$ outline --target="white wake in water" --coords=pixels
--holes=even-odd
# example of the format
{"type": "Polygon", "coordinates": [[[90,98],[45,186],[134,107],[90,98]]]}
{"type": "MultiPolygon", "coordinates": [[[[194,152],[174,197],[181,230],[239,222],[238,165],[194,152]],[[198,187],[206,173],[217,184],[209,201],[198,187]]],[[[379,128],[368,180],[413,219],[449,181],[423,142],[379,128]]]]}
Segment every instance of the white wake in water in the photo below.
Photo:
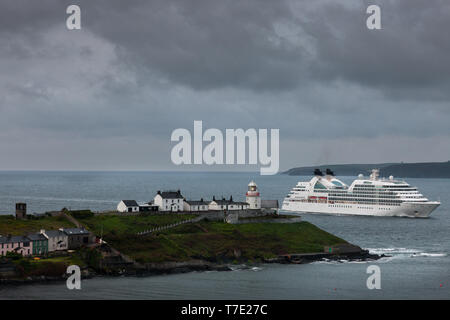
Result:
{"type": "MultiPolygon", "coordinates": [[[[365,248],[367,251],[368,249],[371,254],[386,255],[387,257],[380,258],[377,262],[381,263],[385,263],[393,260],[394,259],[404,259],[425,257],[436,258],[440,257],[444,257],[448,255],[447,253],[437,252],[425,252],[419,249],[403,248],[365,248]]],[[[373,263],[372,260],[363,261],[353,260],[346,260],[342,259],[340,260],[336,260],[322,259],[324,260],[312,262],[315,264],[333,264],[335,265],[345,263],[362,263],[360,264],[369,263],[373,263]]]]}
{"type": "MultiPolygon", "coordinates": [[[[429,257],[443,257],[447,256],[447,253],[439,252],[425,252],[419,249],[405,248],[397,248],[365,248],[371,253],[380,255],[384,254],[390,256],[385,260],[389,261],[393,259],[404,258],[429,257]]],[[[381,260],[386,259],[382,258],[381,260]]]]}
{"type": "Polygon", "coordinates": [[[443,257],[448,255],[445,253],[430,253],[422,252],[424,253],[419,253],[418,256],[431,257],[443,257]]]}
{"type": "Polygon", "coordinates": [[[263,268],[261,267],[254,266],[250,266],[245,264],[241,264],[239,265],[229,265],[229,268],[233,271],[241,271],[245,270],[248,271],[248,270],[256,272],[263,270],[263,268]]]}

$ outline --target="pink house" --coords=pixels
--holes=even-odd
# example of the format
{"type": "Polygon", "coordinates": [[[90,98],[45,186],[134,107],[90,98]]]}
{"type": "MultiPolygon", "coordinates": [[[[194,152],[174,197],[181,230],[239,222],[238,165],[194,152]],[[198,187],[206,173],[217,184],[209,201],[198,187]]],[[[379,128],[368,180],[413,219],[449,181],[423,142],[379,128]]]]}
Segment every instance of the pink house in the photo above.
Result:
{"type": "Polygon", "coordinates": [[[5,256],[9,252],[15,252],[20,254],[26,256],[32,255],[32,243],[27,237],[21,236],[0,236],[0,256],[5,256]]]}

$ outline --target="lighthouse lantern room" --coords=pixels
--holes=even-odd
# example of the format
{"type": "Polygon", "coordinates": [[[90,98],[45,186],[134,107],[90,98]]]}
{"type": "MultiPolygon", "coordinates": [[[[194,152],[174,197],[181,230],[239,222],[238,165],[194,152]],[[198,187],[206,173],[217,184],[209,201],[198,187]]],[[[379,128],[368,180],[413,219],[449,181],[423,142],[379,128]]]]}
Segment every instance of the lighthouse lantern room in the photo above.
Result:
{"type": "Polygon", "coordinates": [[[249,209],[261,209],[261,200],[259,192],[256,183],[252,180],[248,185],[248,190],[246,194],[246,201],[249,205],[249,209]]]}

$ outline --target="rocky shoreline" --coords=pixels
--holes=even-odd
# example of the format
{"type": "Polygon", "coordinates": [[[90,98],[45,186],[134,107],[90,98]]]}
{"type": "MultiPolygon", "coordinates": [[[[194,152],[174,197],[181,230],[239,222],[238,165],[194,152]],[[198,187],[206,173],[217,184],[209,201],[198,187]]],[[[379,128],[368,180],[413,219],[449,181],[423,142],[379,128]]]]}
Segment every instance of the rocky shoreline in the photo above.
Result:
{"type": "Polygon", "coordinates": [[[379,259],[388,256],[384,255],[371,254],[368,250],[362,250],[359,252],[352,252],[336,254],[332,253],[316,253],[300,254],[282,255],[276,258],[264,260],[267,263],[292,264],[302,264],[314,262],[319,261],[359,261],[375,261],[379,259]]]}
{"type": "MultiPolygon", "coordinates": [[[[82,269],[82,279],[89,279],[106,276],[107,277],[130,276],[143,277],[167,274],[177,274],[193,272],[216,271],[233,271],[236,264],[228,263],[230,264],[219,263],[202,260],[192,260],[184,262],[171,262],[146,264],[145,267],[140,267],[128,266],[122,269],[118,268],[115,270],[107,272],[98,272],[90,268],[82,269]]],[[[340,261],[345,260],[345,262],[356,261],[374,261],[387,256],[383,255],[372,254],[365,250],[361,250],[361,252],[355,252],[342,254],[320,253],[295,254],[283,255],[270,259],[264,259],[261,263],[294,264],[303,264],[321,261],[340,261]]],[[[66,281],[69,275],[65,275],[59,276],[33,276],[22,278],[8,278],[0,279],[0,285],[18,285],[52,283],[66,281]]],[[[246,264],[243,261],[240,265],[245,269],[246,264]]]]}

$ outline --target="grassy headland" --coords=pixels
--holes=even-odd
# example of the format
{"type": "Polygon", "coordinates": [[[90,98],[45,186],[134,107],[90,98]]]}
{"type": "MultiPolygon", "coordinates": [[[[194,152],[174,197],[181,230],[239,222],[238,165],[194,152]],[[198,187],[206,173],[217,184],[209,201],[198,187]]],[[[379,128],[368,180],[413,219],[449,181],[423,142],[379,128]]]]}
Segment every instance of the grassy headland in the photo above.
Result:
{"type": "Polygon", "coordinates": [[[71,228],[75,227],[74,224],[69,221],[64,217],[60,216],[50,216],[37,219],[16,220],[14,216],[10,215],[0,215],[0,235],[6,236],[7,235],[25,235],[25,234],[38,232],[42,229],[49,230],[56,230],[60,228],[71,228]]]}
{"type": "Polygon", "coordinates": [[[168,225],[196,217],[196,215],[188,214],[142,214],[133,216],[105,215],[102,214],[84,218],[78,218],[78,221],[95,234],[100,235],[103,229],[103,235],[114,234],[120,235],[125,234],[133,234],[162,226],[168,225]]]}
{"type": "MultiPolygon", "coordinates": [[[[138,237],[139,232],[194,218],[197,215],[187,214],[145,214],[129,216],[106,214],[95,215],[89,212],[78,213],[77,221],[98,236],[103,232],[103,240],[124,254],[141,263],[188,262],[196,259],[219,264],[230,263],[258,262],[285,254],[290,254],[324,252],[322,247],[345,243],[345,241],[307,222],[281,223],[267,223],[258,221],[242,224],[230,224],[222,222],[205,221],[184,224],[165,230],[138,237]]],[[[23,276],[30,275],[48,275],[57,274],[68,265],[74,264],[96,268],[102,258],[95,248],[85,248],[61,257],[50,255],[37,260],[30,258],[17,258],[16,262],[23,276]]],[[[25,220],[16,220],[12,217],[0,217],[0,233],[5,234],[20,235],[45,229],[56,229],[62,227],[74,227],[65,216],[25,220]]]]}
{"type": "Polygon", "coordinates": [[[104,239],[117,249],[141,263],[176,261],[186,261],[194,259],[200,259],[215,262],[236,262],[259,261],[268,258],[272,258],[282,254],[301,253],[322,252],[325,245],[333,245],[347,242],[306,222],[283,224],[253,223],[232,225],[220,222],[203,222],[188,224],[146,236],[137,236],[133,234],[121,233],[115,233],[105,234],[104,239]]]}

